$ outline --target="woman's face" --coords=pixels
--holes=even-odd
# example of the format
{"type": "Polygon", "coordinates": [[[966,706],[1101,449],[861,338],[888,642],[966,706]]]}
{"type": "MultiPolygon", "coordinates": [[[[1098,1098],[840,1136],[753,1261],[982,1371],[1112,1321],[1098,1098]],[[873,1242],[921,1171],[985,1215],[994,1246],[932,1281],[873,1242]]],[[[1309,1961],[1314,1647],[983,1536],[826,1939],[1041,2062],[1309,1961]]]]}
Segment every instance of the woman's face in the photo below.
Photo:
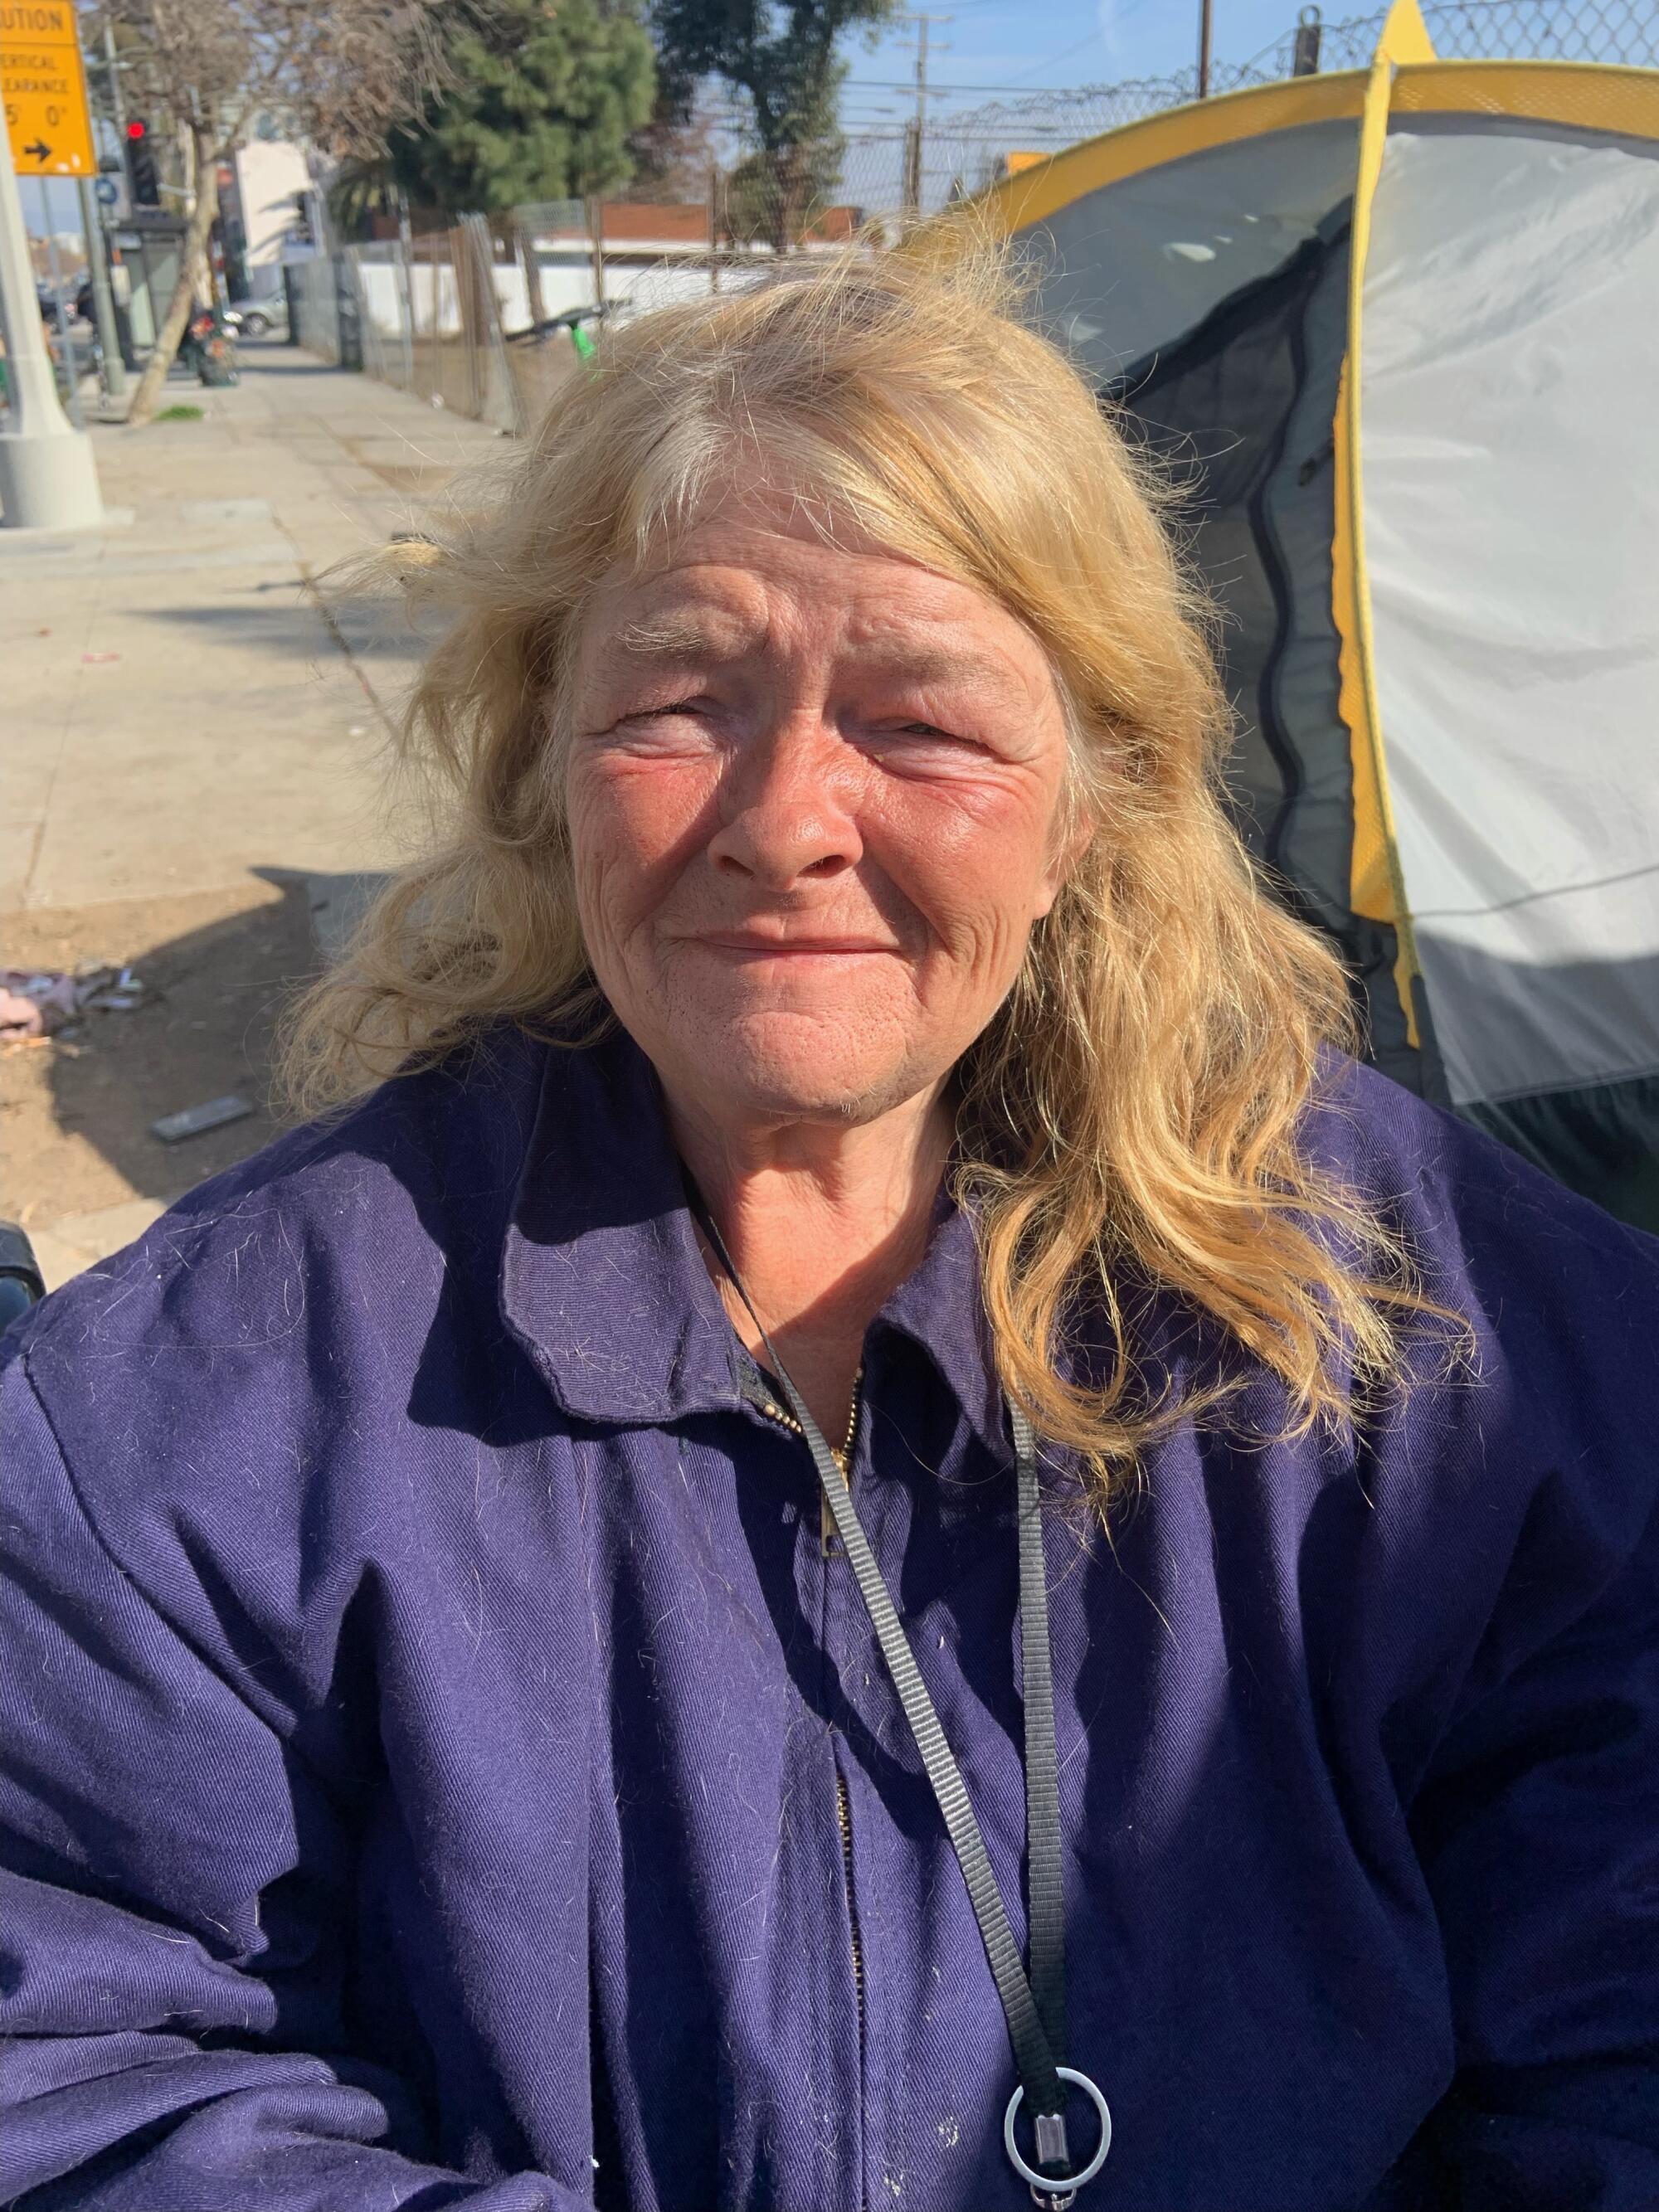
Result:
{"type": "Polygon", "coordinates": [[[617,1016],[655,1064],[672,1101],[730,1121],[870,1120],[936,1085],[989,1021],[1018,974],[1032,924],[1053,904],[1060,876],[1055,836],[1066,763],[1064,719],[1044,653],[1016,619],[973,589],[879,550],[830,546],[781,507],[720,511],[689,532],[666,568],[600,589],[578,639],[567,786],[579,909],[595,973],[617,1016]]]}

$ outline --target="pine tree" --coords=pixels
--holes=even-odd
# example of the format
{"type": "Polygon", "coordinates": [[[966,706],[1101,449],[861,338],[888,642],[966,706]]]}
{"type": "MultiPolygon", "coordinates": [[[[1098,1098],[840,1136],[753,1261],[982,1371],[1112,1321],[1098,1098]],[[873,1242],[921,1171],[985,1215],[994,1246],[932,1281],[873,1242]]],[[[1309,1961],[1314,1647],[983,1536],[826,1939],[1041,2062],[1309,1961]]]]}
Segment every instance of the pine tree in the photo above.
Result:
{"type": "Polygon", "coordinates": [[[393,131],[387,141],[393,173],[412,199],[456,212],[497,212],[530,201],[595,198],[626,182],[633,172],[629,138],[651,118],[656,91],[652,40],[630,8],[583,0],[492,0],[488,13],[451,48],[446,89],[419,121],[393,131]]]}

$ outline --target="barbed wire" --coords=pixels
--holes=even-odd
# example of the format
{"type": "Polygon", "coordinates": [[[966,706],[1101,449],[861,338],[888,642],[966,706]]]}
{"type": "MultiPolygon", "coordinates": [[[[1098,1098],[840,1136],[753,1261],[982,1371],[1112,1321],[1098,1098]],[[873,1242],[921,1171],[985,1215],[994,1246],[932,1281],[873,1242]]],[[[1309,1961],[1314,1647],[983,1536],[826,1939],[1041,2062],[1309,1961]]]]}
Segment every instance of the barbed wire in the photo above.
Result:
{"type": "MultiPolygon", "coordinates": [[[[930,116],[922,149],[921,206],[930,212],[954,195],[978,191],[1004,172],[1010,153],[1048,154],[1198,97],[1196,70],[1188,69],[1163,76],[1037,91],[930,116]]],[[[1422,12],[1437,53],[1448,59],[1547,58],[1659,67],[1659,0],[1577,0],[1571,6],[1552,0],[1431,0],[1422,12]]],[[[841,167],[843,192],[869,215],[884,216],[901,205],[905,132],[897,125],[848,136],[841,167]]],[[[1319,24],[1318,68],[1323,72],[1367,66],[1387,14],[1382,9],[1319,24]]],[[[1209,88],[1221,93],[1284,80],[1294,72],[1297,33],[1294,27],[1247,61],[1212,65],[1209,88]]]]}
{"type": "MultiPolygon", "coordinates": [[[[331,328],[337,289],[361,331],[361,351],[371,373],[445,406],[520,428],[538,416],[577,361],[566,333],[542,322],[600,294],[611,313],[628,314],[720,284],[740,285],[763,277],[780,240],[809,249],[848,238],[860,222],[895,237],[908,221],[983,188],[1006,173],[1011,155],[1048,154],[1198,97],[1195,71],[1000,97],[971,108],[936,107],[921,134],[902,121],[850,133],[816,166],[809,192],[795,191],[786,211],[757,159],[709,161],[702,202],[647,184],[602,212],[599,276],[581,203],[521,209],[491,234],[481,220],[417,240],[412,254],[390,243],[352,248],[342,258],[344,276],[306,319],[331,328]]],[[[1445,58],[1541,58],[1659,67],[1659,0],[1430,0],[1423,12],[1436,52],[1445,58]]],[[[1212,66],[1209,88],[1220,93],[1284,80],[1309,62],[1311,9],[1304,9],[1300,49],[1296,28],[1243,63],[1212,66]]],[[[1386,17],[1382,9],[1320,25],[1316,66],[1325,72],[1366,66],[1386,17]]]]}

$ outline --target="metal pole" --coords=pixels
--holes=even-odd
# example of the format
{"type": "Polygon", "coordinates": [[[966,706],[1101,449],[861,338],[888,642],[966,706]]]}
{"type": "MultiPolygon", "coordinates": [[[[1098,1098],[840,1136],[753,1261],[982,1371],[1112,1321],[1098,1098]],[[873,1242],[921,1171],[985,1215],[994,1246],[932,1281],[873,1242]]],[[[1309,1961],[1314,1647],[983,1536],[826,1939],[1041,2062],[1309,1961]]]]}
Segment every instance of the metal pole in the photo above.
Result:
{"type": "Polygon", "coordinates": [[[933,18],[925,13],[918,17],[918,37],[915,74],[918,176],[920,173],[921,146],[925,132],[927,90],[927,72],[929,28],[933,18]]]}
{"type": "Polygon", "coordinates": [[[91,187],[87,179],[76,179],[95,319],[102,356],[106,397],[115,401],[125,397],[126,380],[105,257],[106,233],[97,221],[91,187]]]}
{"type": "Polygon", "coordinates": [[[126,118],[120,82],[120,65],[118,62],[111,24],[106,17],[104,27],[103,36],[112,106],[125,161],[126,147],[126,118]]]}
{"type": "Polygon", "coordinates": [[[1301,8],[1294,38],[1292,75],[1298,76],[1318,73],[1320,68],[1322,30],[1321,9],[1317,5],[1307,5],[1301,8]]]}
{"type": "Polygon", "coordinates": [[[79,391],[79,373],[74,345],[69,331],[60,258],[52,223],[50,198],[46,178],[38,180],[45,238],[52,285],[55,314],[63,357],[70,417],[76,430],[84,432],[85,422],[79,391]]]}
{"type": "Polygon", "coordinates": [[[1209,97],[1211,69],[1212,24],[1212,0],[1200,0],[1197,88],[1197,97],[1201,100],[1209,97]]]}
{"type": "Polygon", "coordinates": [[[412,263],[411,230],[407,195],[401,185],[397,189],[398,236],[398,261],[402,294],[400,319],[404,390],[413,395],[416,390],[415,363],[415,319],[412,263]]]}
{"type": "Polygon", "coordinates": [[[584,203],[588,231],[596,308],[602,310],[605,304],[605,276],[603,240],[603,202],[597,195],[588,195],[584,203]]]}
{"type": "Polygon", "coordinates": [[[928,94],[927,70],[930,28],[934,25],[946,25],[953,20],[949,15],[913,12],[904,19],[915,26],[917,35],[915,69],[915,112],[906,126],[902,185],[902,204],[904,216],[909,222],[919,218],[921,212],[925,136],[928,94]]]}
{"type": "Polygon", "coordinates": [[[10,426],[0,434],[0,524],[6,527],[82,528],[101,525],[103,513],[90,441],[84,431],[72,430],[59,404],[38,304],[8,131],[0,128],[0,316],[7,342],[6,373],[11,413],[10,426]]]}

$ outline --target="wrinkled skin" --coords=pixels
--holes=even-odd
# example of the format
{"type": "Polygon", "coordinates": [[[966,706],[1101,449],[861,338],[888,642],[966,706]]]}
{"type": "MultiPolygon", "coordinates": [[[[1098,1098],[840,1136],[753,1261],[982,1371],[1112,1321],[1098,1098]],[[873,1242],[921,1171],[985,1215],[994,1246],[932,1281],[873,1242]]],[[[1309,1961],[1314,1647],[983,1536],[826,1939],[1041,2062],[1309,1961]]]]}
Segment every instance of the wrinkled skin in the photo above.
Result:
{"type": "Polygon", "coordinates": [[[1045,653],[1020,623],[975,590],[878,549],[827,543],[787,507],[726,506],[693,528],[665,568],[601,587],[580,635],[573,690],[568,795],[580,912],[595,971],[617,1015],[655,1064],[679,1112],[730,1132],[804,1122],[865,1125],[938,1094],[951,1066],[988,1023],[1017,975],[1033,923],[1052,906],[1064,870],[1055,836],[1066,763],[1064,718],[1045,653]]]}

